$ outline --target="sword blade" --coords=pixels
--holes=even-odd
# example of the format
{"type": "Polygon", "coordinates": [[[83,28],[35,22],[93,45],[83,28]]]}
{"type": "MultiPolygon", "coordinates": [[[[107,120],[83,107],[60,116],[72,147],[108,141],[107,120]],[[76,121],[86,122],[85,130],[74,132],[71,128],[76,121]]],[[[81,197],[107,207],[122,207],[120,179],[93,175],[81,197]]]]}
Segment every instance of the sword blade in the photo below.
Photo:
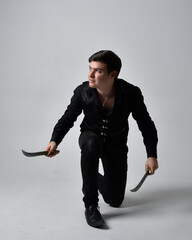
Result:
{"type": "Polygon", "coordinates": [[[144,182],[148,175],[150,175],[150,170],[147,170],[146,172],[139,183],[134,189],[133,189],[129,191],[134,192],[138,191],[144,182]]]}
{"type": "MultiPolygon", "coordinates": [[[[22,151],[22,152],[25,156],[30,157],[43,156],[41,155],[48,156],[48,153],[50,152],[46,151],[34,152],[27,152],[23,150],[22,151]]],[[[58,154],[59,152],[59,150],[55,150],[55,153],[58,154]]]]}

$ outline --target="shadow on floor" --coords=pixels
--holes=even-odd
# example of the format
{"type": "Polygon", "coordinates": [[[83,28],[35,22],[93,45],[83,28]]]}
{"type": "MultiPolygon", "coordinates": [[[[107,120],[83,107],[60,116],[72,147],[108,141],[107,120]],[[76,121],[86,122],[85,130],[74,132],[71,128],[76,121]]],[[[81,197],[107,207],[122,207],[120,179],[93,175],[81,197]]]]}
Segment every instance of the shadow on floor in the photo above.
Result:
{"type": "Polygon", "coordinates": [[[162,214],[173,214],[177,213],[184,214],[192,214],[192,206],[191,202],[192,196],[192,188],[185,188],[182,187],[178,188],[168,188],[155,190],[151,190],[146,192],[140,191],[141,192],[127,194],[123,203],[121,207],[117,209],[113,210],[113,208],[102,216],[107,220],[112,218],[133,216],[137,216],[145,214],[150,215],[156,215],[160,216],[162,214]]]}

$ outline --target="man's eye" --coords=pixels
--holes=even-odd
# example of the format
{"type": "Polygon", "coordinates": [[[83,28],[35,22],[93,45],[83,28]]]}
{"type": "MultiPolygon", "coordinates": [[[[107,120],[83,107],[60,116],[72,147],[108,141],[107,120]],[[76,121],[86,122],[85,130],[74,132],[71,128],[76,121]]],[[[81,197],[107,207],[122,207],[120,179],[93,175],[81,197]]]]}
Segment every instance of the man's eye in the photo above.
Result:
{"type": "Polygon", "coordinates": [[[93,68],[89,67],[89,71],[90,71],[94,70],[93,71],[98,73],[102,73],[102,70],[100,69],[91,69],[93,68]]]}

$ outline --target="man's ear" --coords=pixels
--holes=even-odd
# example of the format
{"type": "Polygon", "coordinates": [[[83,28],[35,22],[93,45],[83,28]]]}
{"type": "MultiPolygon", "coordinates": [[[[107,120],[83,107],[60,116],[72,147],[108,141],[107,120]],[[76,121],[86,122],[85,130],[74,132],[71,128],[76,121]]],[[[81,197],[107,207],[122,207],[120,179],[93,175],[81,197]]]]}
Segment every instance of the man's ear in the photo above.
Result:
{"type": "Polygon", "coordinates": [[[117,75],[117,70],[116,72],[115,70],[111,72],[111,77],[115,78],[117,75]]]}

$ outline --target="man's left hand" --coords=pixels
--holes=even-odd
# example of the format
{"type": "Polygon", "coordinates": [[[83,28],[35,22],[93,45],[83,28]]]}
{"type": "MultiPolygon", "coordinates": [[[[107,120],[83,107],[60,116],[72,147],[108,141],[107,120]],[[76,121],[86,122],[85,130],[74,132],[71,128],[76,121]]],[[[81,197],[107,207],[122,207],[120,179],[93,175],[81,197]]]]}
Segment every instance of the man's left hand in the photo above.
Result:
{"type": "Polygon", "coordinates": [[[146,172],[149,168],[151,172],[150,174],[153,175],[158,168],[159,168],[157,158],[151,157],[149,157],[146,162],[145,167],[146,172]]]}

